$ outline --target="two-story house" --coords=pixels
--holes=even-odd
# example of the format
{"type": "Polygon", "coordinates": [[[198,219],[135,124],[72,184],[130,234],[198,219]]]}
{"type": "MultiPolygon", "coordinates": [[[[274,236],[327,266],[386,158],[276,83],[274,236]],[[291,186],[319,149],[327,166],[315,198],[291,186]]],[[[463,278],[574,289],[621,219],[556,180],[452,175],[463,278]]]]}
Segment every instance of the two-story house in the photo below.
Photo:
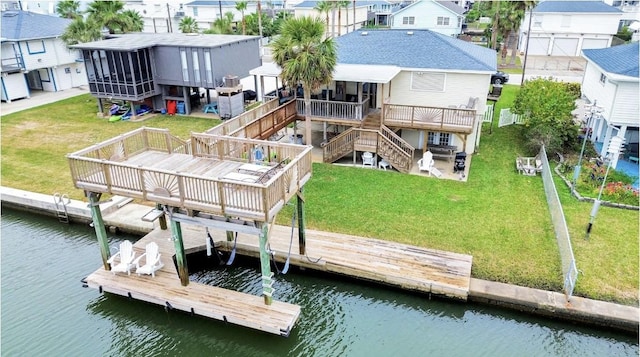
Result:
{"type": "MultiPolygon", "coordinates": [[[[189,2],[183,4],[184,16],[189,16],[195,19],[201,29],[205,30],[211,27],[215,20],[225,17],[227,13],[233,13],[233,20],[241,29],[242,13],[236,9],[237,1],[215,1],[197,0],[189,2]]],[[[247,1],[247,7],[243,14],[246,16],[257,11],[257,2],[253,1],[247,1]]]]}
{"type": "MultiPolygon", "coordinates": [[[[352,32],[336,38],[338,59],[331,84],[311,94],[311,118],[314,132],[323,131],[326,154],[325,161],[330,162],[348,154],[353,145],[336,141],[367,137],[368,143],[356,146],[356,150],[375,152],[400,170],[409,170],[415,161],[413,155],[416,148],[421,149],[417,156],[421,157],[423,151],[442,150],[443,157],[451,159],[455,151],[474,153],[479,139],[482,116],[486,107],[486,95],[491,76],[496,71],[497,63],[495,51],[428,30],[408,30],[381,29],[352,32]]],[[[259,84],[265,83],[262,77],[278,77],[281,70],[275,63],[266,63],[250,72],[259,84]]],[[[305,107],[303,101],[304,88],[298,88],[297,101],[297,112],[300,120],[304,120],[305,107]]],[[[265,96],[259,85],[260,96],[265,96]]]]}
{"type": "MultiPolygon", "coordinates": [[[[335,9],[328,14],[329,17],[326,31],[328,36],[336,37],[364,27],[368,22],[373,22],[375,18],[375,14],[370,12],[371,6],[370,1],[356,1],[346,8],[335,9]]],[[[327,14],[319,12],[316,8],[320,1],[303,1],[293,6],[294,14],[295,17],[303,17],[308,16],[313,17],[317,17],[326,22],[327,14]]]]}
{"type": "Polygon", "coordinates": [[[1,65],[2,101],[9,102],[16,99],[30,97],[32,91],[48,91],[55,92],[87,84],[86,76],[81,61],[81,56],[77,50],[69,50],[59,37],[71,21],[67,19],[24,11],[7,10],[2,12],[1,27],[2,31],[1,46],[1,65]]]}
{"type": "Polygon", "coordinates": [[[464,8],[461,7],[450,1],[419,0],[399,10],[392,15],[390,25],[392,28],[405,29],[428,29],[449,36],[456,37],[462,33],[462,25],[464,18],[464,8]]]}
{"type": "Polygon", "coordinates": [[[128,101],[135,105],[141,102],[156,110],[168,107],[168,101],[174,101],[184,106],[184,114],[189,114],[192,109],[191,103],[194,95],[199,98],[201,89],[205,89],[208,96],[209,91],[223,86],[225,77],[231,76],[241,78],[246,77],[250,69],[260,65],[259,46],[259,36],[225,35],[185,34],[179,33],[159,34],[136,33],[138,34],[111,35],[108,39],[80,44],[71,47],[81,50],[87,75],[90,93],[99,100],[99,108],[104,108],[101,101],[114,99],[128,101]]]}
{"type": "MultiPolygon", "coordinates": [[[[595,103],[603,109],[602,113],[593,117],[588,125],[591,133],[591,139],[600,149],[602,157],[606,154],[610,139],[615,136],[624,137],[627,150],[627,158],[638,163],[638,151],[640,116],[639,97],[640,99],[639,42],[616,46],[604,49],[589,49],[583,51],[583,57],[587,60],[587,64],[582,83],[582,93],[591,103],[595,103]]],[[[616,167],[618,157],[615,157],[612,166],[616,167]]]]}
{"type": "Polygon", "coordinates": [[[541,1],[532,11],[531,30],[528,34],[530,12],[526,12],[520,31],[519,50],[522,54],[526,51],[530,55],[578,57],[583,49],[605,48],[610,46],[613,36],[617,33],[622,11],[601,1],[549,1],[541,1]]]}

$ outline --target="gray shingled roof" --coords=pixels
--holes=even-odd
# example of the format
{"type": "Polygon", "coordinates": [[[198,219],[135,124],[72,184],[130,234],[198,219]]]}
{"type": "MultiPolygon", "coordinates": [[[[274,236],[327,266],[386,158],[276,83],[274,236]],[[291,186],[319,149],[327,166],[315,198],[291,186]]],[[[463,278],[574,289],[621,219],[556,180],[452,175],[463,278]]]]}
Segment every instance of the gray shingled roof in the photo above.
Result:
{"type": "Polygon", "coordinates": [[[111,35],[115,37],[109,39],[83,43],[71,46],[71,48],[88,49],[113,50],[120,51],[130,51],[143,48],[153,47],[158,45],[169,46],[208,47],[217,47],[222,45],[244,41],[256,38],[259,36],[227,35],[189,34],[177,33],[133,33],[134,34],[111,35]]]}
{"type": "Polygon", "coordinates": [[[65,30],[72,20],[53,16],[34,13],[26,11],[3,11],[1,21],[1,35],[3,41],[22,41],[36,39],[52,38],[60,36],[65,30]]]}
{"type": "Polygon", "coordinates": [[[626,76],[640,78],[639,61],[640,46],[638,42],[629,44],[622,45],[601,49],[587,49],[583,50],[584,56],[607,72],[626,76]]]}
{"type": "Polygon", "coordinates": [[[463,15],[465,11],[466,10],[462,7],[451,1],[436,1],[436,2],[450,10],[459,15],[463,15]]]}
{"type": "Polygon", "coordinates": [[[593,0],[595,1],[544,1],[539,3],[533,10],[533,12],[549,12],[553,13],[564,12],[597,13],[618,13],[622,11],[601,1],[593,0]]]}
{"type": "Polygon", "coordinates": [[[494,72],[497,68],[497,62],[496,51],[428,30],[413,30],[410,36],[407,30],[371,30],[363,31],[359,30],[336,38],[338,50],[338,63],[353,64],[394,65],[405,68],[417,68],[451,70],[485,71],[494,72]]]}

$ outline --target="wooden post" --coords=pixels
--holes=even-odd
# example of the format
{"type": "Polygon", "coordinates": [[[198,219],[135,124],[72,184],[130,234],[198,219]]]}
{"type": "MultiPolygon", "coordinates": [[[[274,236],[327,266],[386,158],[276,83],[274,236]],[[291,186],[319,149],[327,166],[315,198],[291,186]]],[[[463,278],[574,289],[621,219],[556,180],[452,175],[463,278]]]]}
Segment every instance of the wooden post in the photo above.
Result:
{"type": "Polygon", "coordinates": [[[170,222],[171,222],[172,238],[173,239],[176,252],[176,262],[180,279],[183,286],[187,286],[189,283],[189,279],[188,270],[182,235],[180,222],[171,219],[170,222]]]}
{"type": "Polygon", "coordinates": [[[260,223],[261,227],[261,232],[259,236],[259,242],[260,256],[261,266],[262,282],[264,301],[266,305],[271,305],[272,301],[273,287],[273,279],[272,281],[273,273],[271,272],[270,257],[270,252],[267,251],[268,231],[268,224],[264,223],[260,223]]]}
{"type": "Polygon", "coordinates": [[[107,262],[110,257],[110,249],[108,243],[107,235],[103,219],[101,213],[99,205],[100,193],[90,192],[86,191],[85,195],[89,198],[90,204],[89,204],[92,216],[93,224],[97,237],[99,244],[104,267],[107,272],[111,270],[110,264],[107,262]]]}
{"type": "Polygon", "coordinates": [[[299,251],[300,255],[305,255],[306,253],[305,225],[304,201],[303,190],[301,186],[297,194],[297,207],[298,225],[299,247],[299,251]]]}
{"type": "MultiPolygon", "coordinates": [[[[159,217],[159,223],[161,230],[166,230],[167,228],[167,224],[166,217],[164,214],[159,217]]],[[[163,210],[162,205],[158,203],[156,205],[156,210],[163,210]]]]}

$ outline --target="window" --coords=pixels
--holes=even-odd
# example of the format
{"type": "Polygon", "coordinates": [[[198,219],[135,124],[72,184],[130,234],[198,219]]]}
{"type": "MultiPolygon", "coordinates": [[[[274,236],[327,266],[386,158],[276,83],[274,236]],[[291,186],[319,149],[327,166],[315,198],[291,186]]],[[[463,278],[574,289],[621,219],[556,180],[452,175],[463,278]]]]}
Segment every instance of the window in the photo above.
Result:
{"type": "Polygon", "coordinates": [[[187,58],[186,51],[184,50],[180,50],[181,60],[182,71],[183,81],[189,81],[189,77],[188,68],[187,58]]]}
{"type": "Polygon", "coordinates": [[[196,17],[198,16],[198,7],[193,7],[193,16],[196,17]]]}
{"type": "Polygon", "coordinates": [[[437,17],[437,25],[440,26],[448,26],[449,24],[450,18],[448,17],[437,17]]]}
{"type": "Polygon", "coordinates": [[[412,17],[403,17],[403,25],[414,25],[415,21],[415,17],[411,16],[412,17]]]}
{"type": "Polygon", "coordinates": [[[424,91],[443,92],[445,87],[445,73],[419,72],[413,72],[412,75],[411,86],[411,90],[424,91]]]}
{"type": "Polygon", "coordinates": [[[198,53],[197,51],[193,51],[192,54],[193,63],[194,79],[196,82],[200,82],[200,71],[199,64],[198,53]]]}
{"type": "Polygon", "coordinates": [[[27,41],[27,49],[29,54],[39,54],[44,53],[46,52],[45,47],[44,41],[42,40],[38,40],[34,41],[27,41]]]}
{"type": "Polygon", "coordinates": [[[561,27],[565,27],[564,28],[572,26],[571,25],[571,15],[562,15],[561,22],[561,27]]]}
{"type": "Polygon", "coordinates": [[[205,51],[204,53],[204,57],[205,63],[204,62],[205,67],[205,71],[206,79],[207,83],[213,83],[212,73],[210,52],[209,51],[205,51]]]}
{"type": "Polygon", "coordinates": [[[451,134],[449,133],[433,132],[428,132],[428,136],[427,145],[450,145],[451,134]]]}
{"type": "Polygon", "coordinates": [[[533,26],[536,27],[542,27],[542,23],[543,17],[540,15],[534,15],[533,20],[533,26]]]}
{"type": "Polygon", "coordinates": [[[599,81],[603,86],[606,82],[606,75],[603,73],[601,73],[599,81]]]}

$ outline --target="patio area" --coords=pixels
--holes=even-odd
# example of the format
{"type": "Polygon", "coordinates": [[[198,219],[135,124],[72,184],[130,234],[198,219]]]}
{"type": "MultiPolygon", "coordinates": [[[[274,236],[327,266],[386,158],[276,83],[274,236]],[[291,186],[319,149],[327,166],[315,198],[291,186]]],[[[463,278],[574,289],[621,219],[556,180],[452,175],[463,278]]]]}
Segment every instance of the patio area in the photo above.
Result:
{"type": "MultiPolygon", "coordinates": [[[[624,158],[621,156],[617,164],[616,170],[624,173],[632,177],[635,177],[635,181],[632,185],[635,189],[639,189],[640,179],[639,180],[640,172],[640,167],[638,163],[624,158]]],[[[597,151],[601,150],[603,144],[597,141],[594,145],[597,151]]]]}

